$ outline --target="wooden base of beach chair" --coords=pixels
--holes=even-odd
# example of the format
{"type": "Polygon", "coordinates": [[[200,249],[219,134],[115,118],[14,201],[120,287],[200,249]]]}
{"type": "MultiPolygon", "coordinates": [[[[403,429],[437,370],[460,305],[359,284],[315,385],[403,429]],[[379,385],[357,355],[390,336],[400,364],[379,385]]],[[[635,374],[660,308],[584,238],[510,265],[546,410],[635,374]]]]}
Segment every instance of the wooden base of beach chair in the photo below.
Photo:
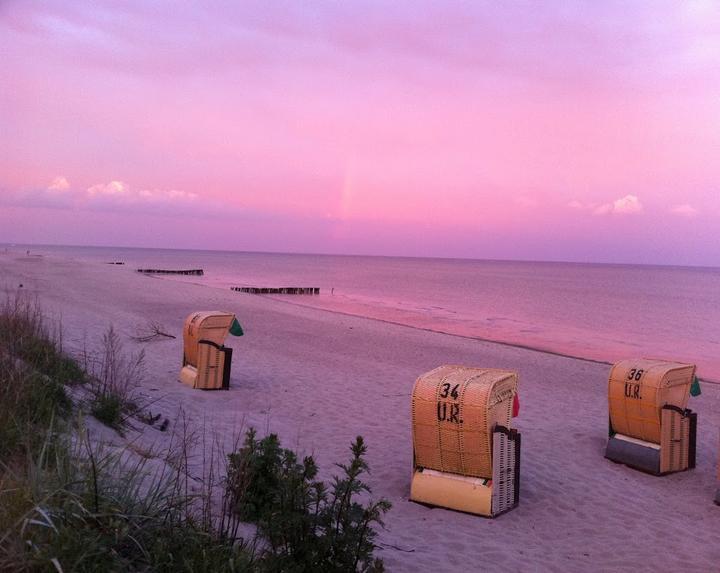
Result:
{"type": "Polygon", "coordinates": [[[199,368],[186,363],[181,370],[179,380],[183,383],[193,388],[205,390],[228,390],[229,386],[232,355],[232,349],[224,346],[218,345],[210,341],[201,340],[199,344],[198,357],[199,368]]]}
{"type": "Polygon", "coordinates": [[[645,441],[618,433],[612,435],[608,441],[605,457],[617,463],[621,463],[644,472],[656,475],[663,475],[695,468],[697,415],[691,411],[668,405],[663,407],[661,415],[661,443],[657,444],[645,441]]]}
{"type": "Polygon", "coordinates": [[[422,468],[415,468],[411,484],[411,500],[422,504],[441,507],[488,517],[495,517],[516,507],[519,502],[520,456],[521,439],[519,432],[501,427],[497,427],[493,434],[493,458],[492,479],[466,476],[422,468]]]}

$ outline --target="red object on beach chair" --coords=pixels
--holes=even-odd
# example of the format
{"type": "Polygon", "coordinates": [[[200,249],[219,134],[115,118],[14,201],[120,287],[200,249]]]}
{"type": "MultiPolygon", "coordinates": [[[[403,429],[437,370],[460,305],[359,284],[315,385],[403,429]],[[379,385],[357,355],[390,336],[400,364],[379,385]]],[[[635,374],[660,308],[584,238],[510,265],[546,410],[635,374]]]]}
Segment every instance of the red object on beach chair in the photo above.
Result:
{"type": "Polygon", "coordinates": [[[519,400],[519,395],[516,393],[513,400],[512,413],[512,417],[517,417],[519,414],[520,405],[519,400]]]}

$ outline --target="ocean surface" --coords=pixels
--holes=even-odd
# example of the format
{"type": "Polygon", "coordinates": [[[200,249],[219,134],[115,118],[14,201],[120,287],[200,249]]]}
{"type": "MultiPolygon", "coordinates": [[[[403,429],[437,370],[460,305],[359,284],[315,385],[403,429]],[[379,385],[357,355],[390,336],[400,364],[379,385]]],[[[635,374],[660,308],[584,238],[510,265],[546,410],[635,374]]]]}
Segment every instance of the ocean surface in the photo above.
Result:
{"type": "Polygon", "coordinates": [[[234,286],[320,286],[320,296],[272,296],[289,302],[403,324],[419,328],[537,348],[548,351],[609,362],[632,356],[668,358],[697,363],[699,377],[720,382],[720,268],[708,268],[411,258],[286,254],[98,247],[7,246],[11,249],[101,263],[122,260],[128,273],[138,268],[204,268],[204,276],[166,277],[225,289],[234,286]]]}

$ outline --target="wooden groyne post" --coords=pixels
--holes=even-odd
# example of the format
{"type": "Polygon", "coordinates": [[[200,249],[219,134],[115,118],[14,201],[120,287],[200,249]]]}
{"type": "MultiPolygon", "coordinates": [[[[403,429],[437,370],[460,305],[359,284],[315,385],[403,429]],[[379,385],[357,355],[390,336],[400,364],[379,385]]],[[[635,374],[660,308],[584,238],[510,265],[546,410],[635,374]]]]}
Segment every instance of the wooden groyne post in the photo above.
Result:
{"type": "Polygon", "coordinates": [[[303,295],[320,295],[320,287],[231,287],[231,290],[239,292],[254,294],[280,294],[303,295]]]}
{"type": "Polygon", "coordinates": [[[174,270],[162,269],[137,269],[137,272],[145,274],[169,274],[186,275],[190,275],[203,276],[204,272],[203,269],[174,270]]]}

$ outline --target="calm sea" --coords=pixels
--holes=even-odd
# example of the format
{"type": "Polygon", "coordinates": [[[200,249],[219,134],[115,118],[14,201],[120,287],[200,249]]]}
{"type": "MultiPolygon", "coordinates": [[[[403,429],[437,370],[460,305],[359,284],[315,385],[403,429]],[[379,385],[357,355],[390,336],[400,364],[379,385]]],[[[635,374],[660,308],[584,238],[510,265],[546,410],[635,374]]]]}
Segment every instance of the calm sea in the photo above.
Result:
{"type": "Polygon", "coordinates": [[[257,253],[154,249],[32,246],[32,253],[44,253],[100,263],[123,260],[129,272],[136,268],[204,268],[205,276],[169,278],[225,288],[232,286],[320,286],[321,296],[279,296],[291,302],[444,332],[528,346],[570,355],[606,361],[635,356],[664,357],[697,363],[700,377],[720,381],[720,268],[703,268],[499,261],[257,253]]]}

